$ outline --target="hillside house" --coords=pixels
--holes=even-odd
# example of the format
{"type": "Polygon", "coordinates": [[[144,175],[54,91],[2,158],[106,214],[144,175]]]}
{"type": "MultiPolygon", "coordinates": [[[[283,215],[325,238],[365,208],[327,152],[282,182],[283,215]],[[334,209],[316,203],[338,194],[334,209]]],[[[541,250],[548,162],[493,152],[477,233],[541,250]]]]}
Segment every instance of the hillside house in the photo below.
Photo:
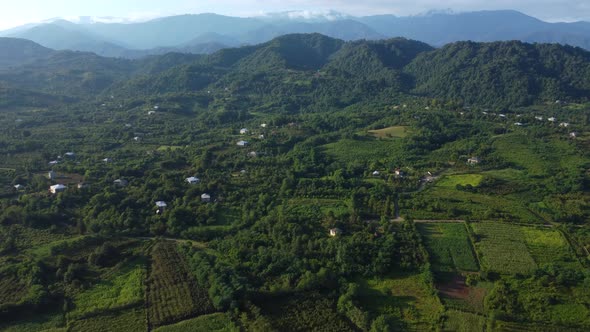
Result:
{"type": "Polygon", "coordinates": [[[55,180],[57,178],[57,174],[53,171],[49,171],[47,176],[49,180],[55,180]]]}
{"type": "Polygon", "coordinates": [[[17,184],[15,185],[14,186],[15,190],[20,191],[25,189],[25,187],[23,185],[17,184]]]}
{"type": "Polygon", "coordinates": [[[404,176],[404,172],[400,169],[398,168],[394,170],[394,175],[395,173],[396,177],[402,177],[404,176]]]}
{"type": "Polygon", "coordinates": [[[185,181],[192,185],[197,184],[200,182],[200,179],[196,177],[188,177],[190,178],[186,178],[185,181]]]}
{"type": "Polygon", "coordinates": [[[237,142],[237,145],[243,147],[248,146],[249,142],[242,140],[241,140],[237,142]]]}
{"type": "Polygon", "coordinates": [[[543,116],[535,116],[535,119],[541,121],[543,120],[543,116]]]}
{"type": "Polygon", "coordinates": [[[65,155],[65,157],[69,157],[71,158],[75,157],[75,153],[73,152],[67,152],[63,155],[65,155]]]}
{"type": "Polygon", "coordinates": [[[254,158],[258,156],[258,153],[256,151],[252,151],[248,153],[248,157],[254,158]]]}
{"type": "Polygon", "coordinates": [[[102,161],[106,163],[112,163],[113,160],[110,158],[104,158],[102,161]]]}
{"type": "Polygon", "coordinates": [[[113,184],[118,187],[126,187],[128,185],[128,181],[123,179],[118,179],[114,181],[113,184]]]}
{"type": "Polygon", "coordinates": [[[468,159],[467,162],[470,165],[476,165],[480,163],[481,162],[480,158],[476,157],[472,157],[468,159]]]}
{"type": "Polygon", "coordinates": [[[577,137],[577,133],[575,132],[570,132],[569,135],[570,138],[575,139],[577,137]]]}
{"type": "Polygon", "coordinates": [[[247,128],[243,128],[241,129],[240,130],[240,134],[243,135],[248,134],[249,130],[247,128]]]}
{"type": "Polygon", "coordinates": [[[201,195],[201,201],[207,203],[211,202],[211,196],[209,194],[205,193],[201,195]]]}
{"type": "Polygon", "coordinates": [[[329,230],[329,234],[331,237],[335,237],[341,235],[343,231],[341,229],[337,228],[333,228],[329,230]]]}
{"type": "Polygon", "coordinates": [[[89,187],[90,186],[86,183],[81,182],[77,184],[77,188],[80,189],[84,189],[89,187]]]}
{"type": "Polygon", "coordinates": [[[54,160],[52,162],[51,160],[48,164],[51,166],[57,165],[59,162],[60,161],[54,160]]]}
{"type": "Polygon", "coordinates": [[[565,128],[569,127],[570,124],[567,122],[563,122],[559,124],[559,127],[565,128]]]}
{"type": "Polygon", "coordinates": [[[260,126],[260,127],[265,128],[267,127],[267,124],[266,123],[262,123],[260,126]]]}
{"type": "Polygon", "coordinates": [[[372,172],[372,176],[375,176],[376,177],[380,175],[380,172],[376,170],[372,172]]]}
{"type": "Polygon", "coordinates": [[[550,122],[555,122],[556,120],[556,118],[554,117],[549,117],[548,120],[550,122]]]}
{"type": "Polygon", "coordinates": [[[56,185],[50,186],[49,190],[52,194],[56,194],[62,192],[63,192],[68,188],[64,185],[62,184],[58,184],[56,185]]]}
{"type": "Polygon", "coordinates": [[[519,122],[514,123],[515,126],[523,126],[523,123],[519,122]]]}

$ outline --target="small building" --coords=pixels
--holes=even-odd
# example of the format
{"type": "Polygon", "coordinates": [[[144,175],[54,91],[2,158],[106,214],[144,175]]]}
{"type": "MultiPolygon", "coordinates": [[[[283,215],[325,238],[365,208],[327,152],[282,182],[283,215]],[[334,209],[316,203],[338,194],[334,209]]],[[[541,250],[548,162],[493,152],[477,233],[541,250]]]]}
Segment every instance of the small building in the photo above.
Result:
{"type": "Polygon", "coordinates": [[[197,184],[200,182],[200,179],[196,177],[188,177],[190,178],[186,178],[185,181],[192,185],[197,184]]]}
{"type": "Polygon", "coordinates": [[[15,184],[17,185],[14,185],[15,190],[20,191],[25,189],[25,187],[24,186],[20,184],[15,184]]]}
{"type": "Polygon", "coordinates": [[[73,152],[67,152],[63,155],[66,157],[70,157],[71,158],[75,157],[75,153],[73,152]]]}
{"type": "Polygon", "coordinates": [[[258,156],[258,153],[256,151],[252,151],[248,153],[248,157],[254,158],[258,156]]]}
{"type": "Polygon", "coordinates": [[[265,138],[264,134],[261,134],[257,137],[262,140],[262,139],[266,139],[265,138]]]}
{"type": "Polygon", "coordinates": [[[535,116],[535,119],[541,121],[543,120],[543,116],[535,116]]]}
{"type": "Polygon", "coordinates": [[[499,117],[504,118],[506,118],[506,115],[504,114],[499,114],[499,117]]]}
{"type": "Polygon", "coordinates": [[[59,162],[60,161],[54,160],[52,162],[51,160],[48,164],[51,166],[57,165],[59,162]]]}
{"type": "Polygon", "coordinates": [[[53,171],[49,171],[47,176],[49,180],[55,180],[57,178],[57,174],[53,171]]]}
{"type": "Polygon", "coordinates": [[[240,134],[244,135],[248,133],[250,131],[246,128],[242,128],[240,131],[240,134]]]}
{"type": "Polygon", "coordinates": [[[209,194],[205,193],[204,192],[201,196],[201,201],[203,202],[207,202],[205,203],[211,202],[211,196],[209,194]]]}
{"type": "Polygon", "coordinates": [[[260,127],[265,128],[267,127],[267,124],[266,123],[262,123],[260,126],[260,127]]]}
{"type": "Polygon", "coordinates": [[[81,182],[77,184],[77,188],[80,189],[84,189],[89,187],[90,186],[86,183],[81,182]]]}
{"type": "Polygon", "coordinates": [[[159,109],[159,105],[155,105],[153,108],[154,110],[158,110],[159,109]]]}
{"type": "Polygon", "coordinates": [[[242,140],[241,140],[237,142],[237,145],[243,147],[247,146],[249,143],[249,142],[242,140]]]}
{"type": "Polygon", "coordinates": [[[118,187],[126,187],[128,185],[128,181],[123,179],[118,179],[114,181],[113,184],[118,187]]]}
{"type": "Polygon", "coordinates": [[[335,237],[341,235],[343,231],[341,229],[337,228],[333,228],[329,230],[329,234],[331,237],[335,237]]]}
{"type": "Polygon", "coordinates": [[[398,177],[402,177],[404,176],[404,172],[400,169],[398,168],[394,170],[394,174],[398,177]]]}
{"type": "Polygon", "coordinates": [[[137,136],[136,135],[133,139],[134,141],[139,142],[141,139],[141,137],[137,136]]]}
{"type": "Polygon", "coordinates": [[[569,135],[570,138],[575,139],[577,137],[577,133],[575,132],[570,132],[569,135]]]}
{"type": "Polygon", "coordinates": [[[148,115],[154,115],[157,113],[154,111],[148,111],[148,115]]]}
{"type": "Polygon", "coordinates": [[[163,201],[157,201],[155,204],[158,208],[156,212],[156,214],[160,214],[163,213],[167,206],[167,203],[163,201]]]}
{"type": "Polygon", "coordinates": [[[62,192],[64,192],[67,188],[65,185],[61,184],[55,184],[57,185],[50,186],[49,190],[52,194],[56,194],[62,192]]]}
{"type": "Polygon", "coordinates": [[[376,170],[372,172],[372,175],[375,176],[379,176],[380,174],[380,172],[376,170]]]}
{"type": "Polygon", "coordinates": [[[107,163],[112,163],[113,160],[110,158],[105,158],[101,160],[104,162],[107,163]]]}
{"type": "Polygon", "coordinates": [[[559,124],[559,127],[565,128],[569,127],[570,124],[567,122],[563,122],[559,124]]]}
{"type": "Polygon", "coordinates": [[[523,123],[519,122],[514,123],[515,126],[523,126],[523,123]]]}
{"type": "Polygon", "coordinates": [[[481,162],[480,158],[476,157],[472,157],[468,159],[467,162],[470,165],[475,165],[480,163],[481,162]]]}
{"type": "Polygon", "coordinates": [[[556,118],[554,117],[549,117],[548,120],[550,122],[555,122],[556,120],[556,118]]]}

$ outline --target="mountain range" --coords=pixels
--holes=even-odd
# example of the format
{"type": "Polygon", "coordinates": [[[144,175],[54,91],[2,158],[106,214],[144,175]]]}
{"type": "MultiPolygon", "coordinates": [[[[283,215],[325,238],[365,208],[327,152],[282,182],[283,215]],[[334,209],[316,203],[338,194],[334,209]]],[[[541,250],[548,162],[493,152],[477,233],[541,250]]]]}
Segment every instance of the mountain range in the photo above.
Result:
{"type": "Polygon", "coordinates": [[[423,42],[400,38],[373,41],[367,40],[347,41],[318,34],[288,34],[257,45],[223,49],[209,55],[171,53],[134,60],[104,57],[89,52],[59,51],[49,49],[24,39],[0,38],[0,49],[12,49],[0,56],[0,85],[8,96],[20,96],[31,105],[39,105],[47,94],[49,105],[58,100],[85,100],[98,98],[143,99],[159,96],[198,95],[208,99],[211,91],[240,96],[245,100],[253,96],[271,105],[278,100],[287,100],[291,103],[283,108],[296,110],[307,106],[312,101],[330,100],[330,104],[345,107],[354,103],[375,100],[393,94],[450,100],[471,105],[502,108],[561,100],[568,101],[586,101],[590,93],[590,53],[580,48],[555,44],[533,44],[516,41],[484,43],[478,42],[458,42],[435,48],[423,42]]]}
{"type": "Polygon", "coordinates": [[[347,41],[364,39],[373,40],[401,37],[422,41],[436,47],[459,41],[469,41],[486,42],[516,40],[532,43],[559,43],[590,49],[590,22],[562,23],[548,23],[516,11],[505,10],[461,13],[434,13],[426,15],[402,17],[387,15],[353,17],[332,12],[325,16],[307,17],[287,13],[248,18],[223,16],[215,14],[206,14],[171,16],[140,23],[105,23],[82,20],[80,24],[62,20],[55,20],[39,24],[31,24],[0,32],[0,36],[27,39],[52,49],[86,51],[109,57],[138,58],[170,52],[205,54],[213,53],[223,48],[263,43],[282,35],[296,33],[318,33],[347,41]]]}

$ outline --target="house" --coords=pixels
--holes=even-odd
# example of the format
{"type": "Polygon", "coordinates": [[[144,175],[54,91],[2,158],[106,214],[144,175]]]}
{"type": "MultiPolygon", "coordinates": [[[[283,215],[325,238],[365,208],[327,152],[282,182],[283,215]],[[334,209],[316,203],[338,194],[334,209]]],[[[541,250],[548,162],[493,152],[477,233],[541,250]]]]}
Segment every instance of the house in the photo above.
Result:
{"type": "Polygon", "coordinates": [[[211,196],[209,194],[205,193],[204,192],[201,196],[201,201],[203,202],[207,202],[205,203],[211,202],[211,196]]]}
{"type": "Polygon", "coordinates": [[[60,161],[54,160],[52,162],[51,160],[48,164],[51,166],[57,165],[59,162],[60,161]]]}
{"type": "Polygon", "coordinates": [[[186,178],[185,181],[192,185],[194,184],[198,184],[200,181],[200,179],[196,177],[188,177],[190,178],[186,178]]]}
{"type": "Polygon", "coordinates": [[[86,183],[80,182],[79,184],[78,182],[77,188],[79,189],[83,189],[88,187],[89,185],[86,183]]]}
{"type": "Polygon", "coordinates": [[[155,204],[158,208],[156,212],[156,214],[160,214],[164,212],[164,211],[167,206],[166,202],[162,201],[157,201],[155,204]]]}
{"type": "Polygon", "coordinates": [[[237,145],[243,147],[247,146],[249,143],[247,141],[241,140],[237,142],[237,145]]]}
{"type": "Polygon", "coordinates": [[[118,179],[113,182],[115,186],[122,187],[126,187],[128,185],[128,181],[123,179],[118,179]]]}
{"type": "Polygon", "coordinates": [[[335,237],[340,235],[342,234],[342,230],[338,228],[333,228],[329,230],[329,234],[331,237],[335,237]]]}
{"type": "Polygon", "coordinates": [[[102,161],[106,163],[111,163],[113,160],[110,158],[104,158],[102,161]]]}
{"type": "Polygon", "coordinates": [[[477,157],[472,157],[468,159],[467,162],[470,165],[475,165],[480,163],[482,161],[477,157]]]}
{"type": "Polygon", "coordinates": [[[515,126],[523,126],[523,123],[519,122],[514,123],[515,126]]]}
{"type": "Polygon", "coordinates": [[[256,151],[252,151],[248,153],[248,157],[254,158],[258,156],[258,153],[256,151]]]}
{"type": "Polygon", "coordinates": [[[14,186],[15,190],[20,191],[25,189],[25,187],[23,185],[17,184],[15,185],[14,186]]]}
{"type": "Polygon", "coordinates": [[[506,118],[506,115],[504,114],[499,114],[499,117],[504,118],[506,118]]]}
{"type": "Polygon", "coordinates": [[[541,121],[543,120],[543,117],[541,116],[535,116],[535,119],[541,121]]]}
{"type": "Polygon", "coordinates": [[[53,180],[57,178],[57,174],[53,171],[49,171],[48,174],[48,178],[49,180],[53,180]]]}
{"type": "Polygon", "coordinates": [[[565,128],[569,127],[570,124],[567,122],[563,122],[559,124],[559,127],[565,128]]]}
{"type": "Polygon", "coordinates": [[[157,106],[156,104],[153,108],[154,110],[158,110],[159,108],[158,104],[157,106]]]}
{"type": "Polygon", "coordinates": [[[240,131],[240,135],[241,134],[243,135],[248,133],[250,131],[246,128],[242,128],[240,131]]]}
{"type": "Polygon", "coordinates": [[[262,134],[261,134],[257,137],[262,140],[263,139],[266,137],[262,134]]]}
{"type": "Polygon", "coordinates": [[[71,158],[75,157],[75,153],[73,152],[66,152],[64,155],[67,157],[71,157],[71,158]]]}
{"type": "Polygon", "coordinates": [[[552,117],[548,118],[548,121],[553,122],[557,121],[556,120],[556,118],[555,117],[552,117]]]}
{"type": "Polygon", "coordinates": [[[157,113],[154,111],[150,111],[149,110],[148,115],[153,115],[157,113]]]}
{"type": "Polygon", "coordinates": [[[394,174],[398,177],[402,177],[404,176],[404,172],[400,169],[398,168],[394,170],[394,174]]]}
{"type": "Polygon", "coordinates": [[[575,132],[571,132],[570,134],[569,132],[569,137],[573,139],[575,139],[577,137],[577,133],[575,132]]]}
{"type": "Polygon", "coordinates": [[[132,139],[137,142],[141,140],[141,137],[137,136],[136,136],[132,139]]]}
{"type": "Polygon", "coordinates": [[[267,124],[266,123],[262,123],[260,126],[260,127],[265,128],[267,127],[267,124]]]}
{"type": "Polygon", "coordinates": [[[50,186],[49,190],[52,194],[56,194],[64,191],[68,188],[64,185],[62,184],[58,184],[56,185],[50,186]]]}
{"type": "Polygon", "coordinates": [[[379,176],[380,174],[380,172],[376,170],[373,172],[372,171],[372,175],[375,176],[379,176]]]}

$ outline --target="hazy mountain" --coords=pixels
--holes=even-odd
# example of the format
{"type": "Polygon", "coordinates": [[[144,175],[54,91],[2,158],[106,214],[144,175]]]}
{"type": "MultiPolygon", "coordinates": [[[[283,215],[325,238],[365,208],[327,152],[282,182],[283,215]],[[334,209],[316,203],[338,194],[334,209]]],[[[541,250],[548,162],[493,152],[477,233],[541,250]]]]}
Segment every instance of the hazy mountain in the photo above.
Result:
{"type": "Polygon", "coordinates": [[[45,58],[54,53],[54,51],[31,41],[23,39],[7,38],[0,38],[0,69],[8,67],[13,67],[22,65],[33,62],[37,60],[45,58]]]}

